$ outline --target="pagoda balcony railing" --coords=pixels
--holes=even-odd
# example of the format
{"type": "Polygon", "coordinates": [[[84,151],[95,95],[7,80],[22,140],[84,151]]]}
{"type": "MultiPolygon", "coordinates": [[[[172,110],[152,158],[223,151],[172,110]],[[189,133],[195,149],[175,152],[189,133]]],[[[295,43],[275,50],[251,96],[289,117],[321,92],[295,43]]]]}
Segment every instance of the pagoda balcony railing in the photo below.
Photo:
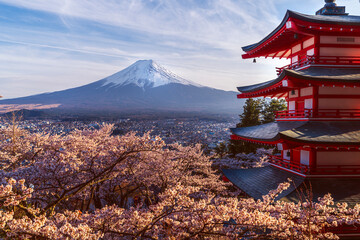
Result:
{"type": "Polygon", "coordinates": [[[275,112],[276,119],[301,118],[360,118],[360,109],[320,109],[316,110],[310,109],[305,109],[303,110],[293,110],[279,111],[275,112]]]}
{"type": "Polygon", "coordinates": [[[284,66],[285,67],[276,68],[278,76],[279,75],[280,75],[284,69],[297,69],[308,66],[313,65],[360,65],[360,57],[336,56],[308,56],[308,54],[305,58],[291,64],[284,66]]]}
{"type": "Polygon", "coordinates": [[[284,159],[280,156],[270,155],[269,158],[269,162],[275,165],[291,170],[301,173],[306,174],[308,174],[310,169],[309,170],[309,166],[299,163],[294,163],[289,160],[284,159]]]}
{"type": "Polygon", "coordinates": [[[306,175],[360,175],[360,165],[323,165],[309,166],[304,164],[291,162],[290,160],[284,159],[280,156],[270,155],[269,158],[269,162],[276,166],[277,166],[290,170],[306,175]]]}

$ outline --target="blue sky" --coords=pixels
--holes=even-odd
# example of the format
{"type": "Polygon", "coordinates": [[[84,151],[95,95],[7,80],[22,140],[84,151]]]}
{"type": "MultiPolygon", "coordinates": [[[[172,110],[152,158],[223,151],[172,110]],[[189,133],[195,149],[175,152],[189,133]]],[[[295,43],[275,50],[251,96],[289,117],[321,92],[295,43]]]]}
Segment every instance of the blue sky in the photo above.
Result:
{"type": "MultiPolygon", "coordinates": [[[[275,67],[288,64],[285,60],[260,59],[256,65],[250,60],[241,60],[241,47],[258,41],[274,29],[281,21],[287,9],[309,14],[313,13],[324,5],[323,0],[305,0],[301,1],[285,0],[157,0],[0,0],[0,94],[5,98],[12,98],[45,92],[49,92],[83,85],[98,80],[121,70],[139,59],[152,59],[178,75],[203,85],[226,90],[236,90],[236,86],[245,85],[269,80],[275,77],[275,67]]],[[[337,0],[338,5],[345,6],[351,15],[360,15],[360,4],[358,0],[337,0]]]]}

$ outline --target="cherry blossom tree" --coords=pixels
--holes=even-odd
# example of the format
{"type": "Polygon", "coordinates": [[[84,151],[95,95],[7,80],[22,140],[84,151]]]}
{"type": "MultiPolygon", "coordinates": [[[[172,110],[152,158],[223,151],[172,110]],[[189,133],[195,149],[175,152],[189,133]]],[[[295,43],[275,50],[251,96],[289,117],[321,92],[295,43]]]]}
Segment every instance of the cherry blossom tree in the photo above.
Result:
{"type": "Polygon", "coordinates": [[[184,146],[177,144],[166,145],[159,137],[151,137],[149,133],[140,136],[133,132],[122,136],[111,136],[112,125],[104,125],[100,130],[77,130],[63,136],[37,133],[33,134],[16,127],[5,128],[0,131],[0,214],[0,236],[4,238],[35,239],[211,239],[217,237],[228,239],[246,238],[251,239],[334,239],[338,238],[327,230],[343,224],[355,225],[360,223],[359,219],[360,205],[349,209],[344,203],[335,206],[331,196],[327,195],[315,202],[308,198],[298,203],[275,201],[276,196],[290,186],[290,182],[283,183],[260,200],[249,198],[238,198],[235,191],[230,191],[231,184],[220,181],[220,174],[212,168],[210,159],[202,153],[200,146],[184,146]]]}

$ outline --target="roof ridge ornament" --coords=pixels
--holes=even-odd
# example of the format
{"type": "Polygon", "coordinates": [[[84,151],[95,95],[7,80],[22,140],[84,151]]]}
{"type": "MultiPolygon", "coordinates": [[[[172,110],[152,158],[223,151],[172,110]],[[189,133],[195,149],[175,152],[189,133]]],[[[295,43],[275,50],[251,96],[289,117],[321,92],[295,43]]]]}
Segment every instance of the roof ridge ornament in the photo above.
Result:
{"type": "Polygon", "coordinates": [[[337,0],[325,0],[325,4],[323,8],[322,8],[316,12],[316,15],[347,15],[349,14],[345,12],[345,6],[336,6],[338,5],[334,2],[337,0]]]}

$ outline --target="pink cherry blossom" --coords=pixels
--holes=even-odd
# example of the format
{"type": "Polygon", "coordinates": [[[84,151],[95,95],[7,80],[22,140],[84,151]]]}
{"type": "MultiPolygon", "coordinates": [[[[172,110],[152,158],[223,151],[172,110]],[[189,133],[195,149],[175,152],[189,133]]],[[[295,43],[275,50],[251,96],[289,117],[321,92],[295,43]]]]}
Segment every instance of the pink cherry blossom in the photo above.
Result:
{"type": "MultiPolygon", "coordinates": [[[[184,146],[177,144],[166,145],[160,137],[153,137],[148,133],[141,136],[133,132],[122,136],[111,136],[112,125],[104,125],[100,130],[76,130],[66,135],[32,134],[15,126],[0,130],[0,237],[7,239],[215,239],[338,239],[330,230],[341,225],[360,225],[360,205],[350,208],[345,204],[335,205],[329,193],[315,202],[305,195],[303,202],[294,203],[274,200],[279,194],[290,186],[291,182],[283,183],[259,200],[237,197],[239,191],[230,184],[223,182],[213,160],[203,154],[199,145],[191,146],[184,146]]],[[[258,159],[262,165],[266,160],[262,152],[252,156],[254,162],[253,167],[259,167],[254,159],[258,159]]]]}

